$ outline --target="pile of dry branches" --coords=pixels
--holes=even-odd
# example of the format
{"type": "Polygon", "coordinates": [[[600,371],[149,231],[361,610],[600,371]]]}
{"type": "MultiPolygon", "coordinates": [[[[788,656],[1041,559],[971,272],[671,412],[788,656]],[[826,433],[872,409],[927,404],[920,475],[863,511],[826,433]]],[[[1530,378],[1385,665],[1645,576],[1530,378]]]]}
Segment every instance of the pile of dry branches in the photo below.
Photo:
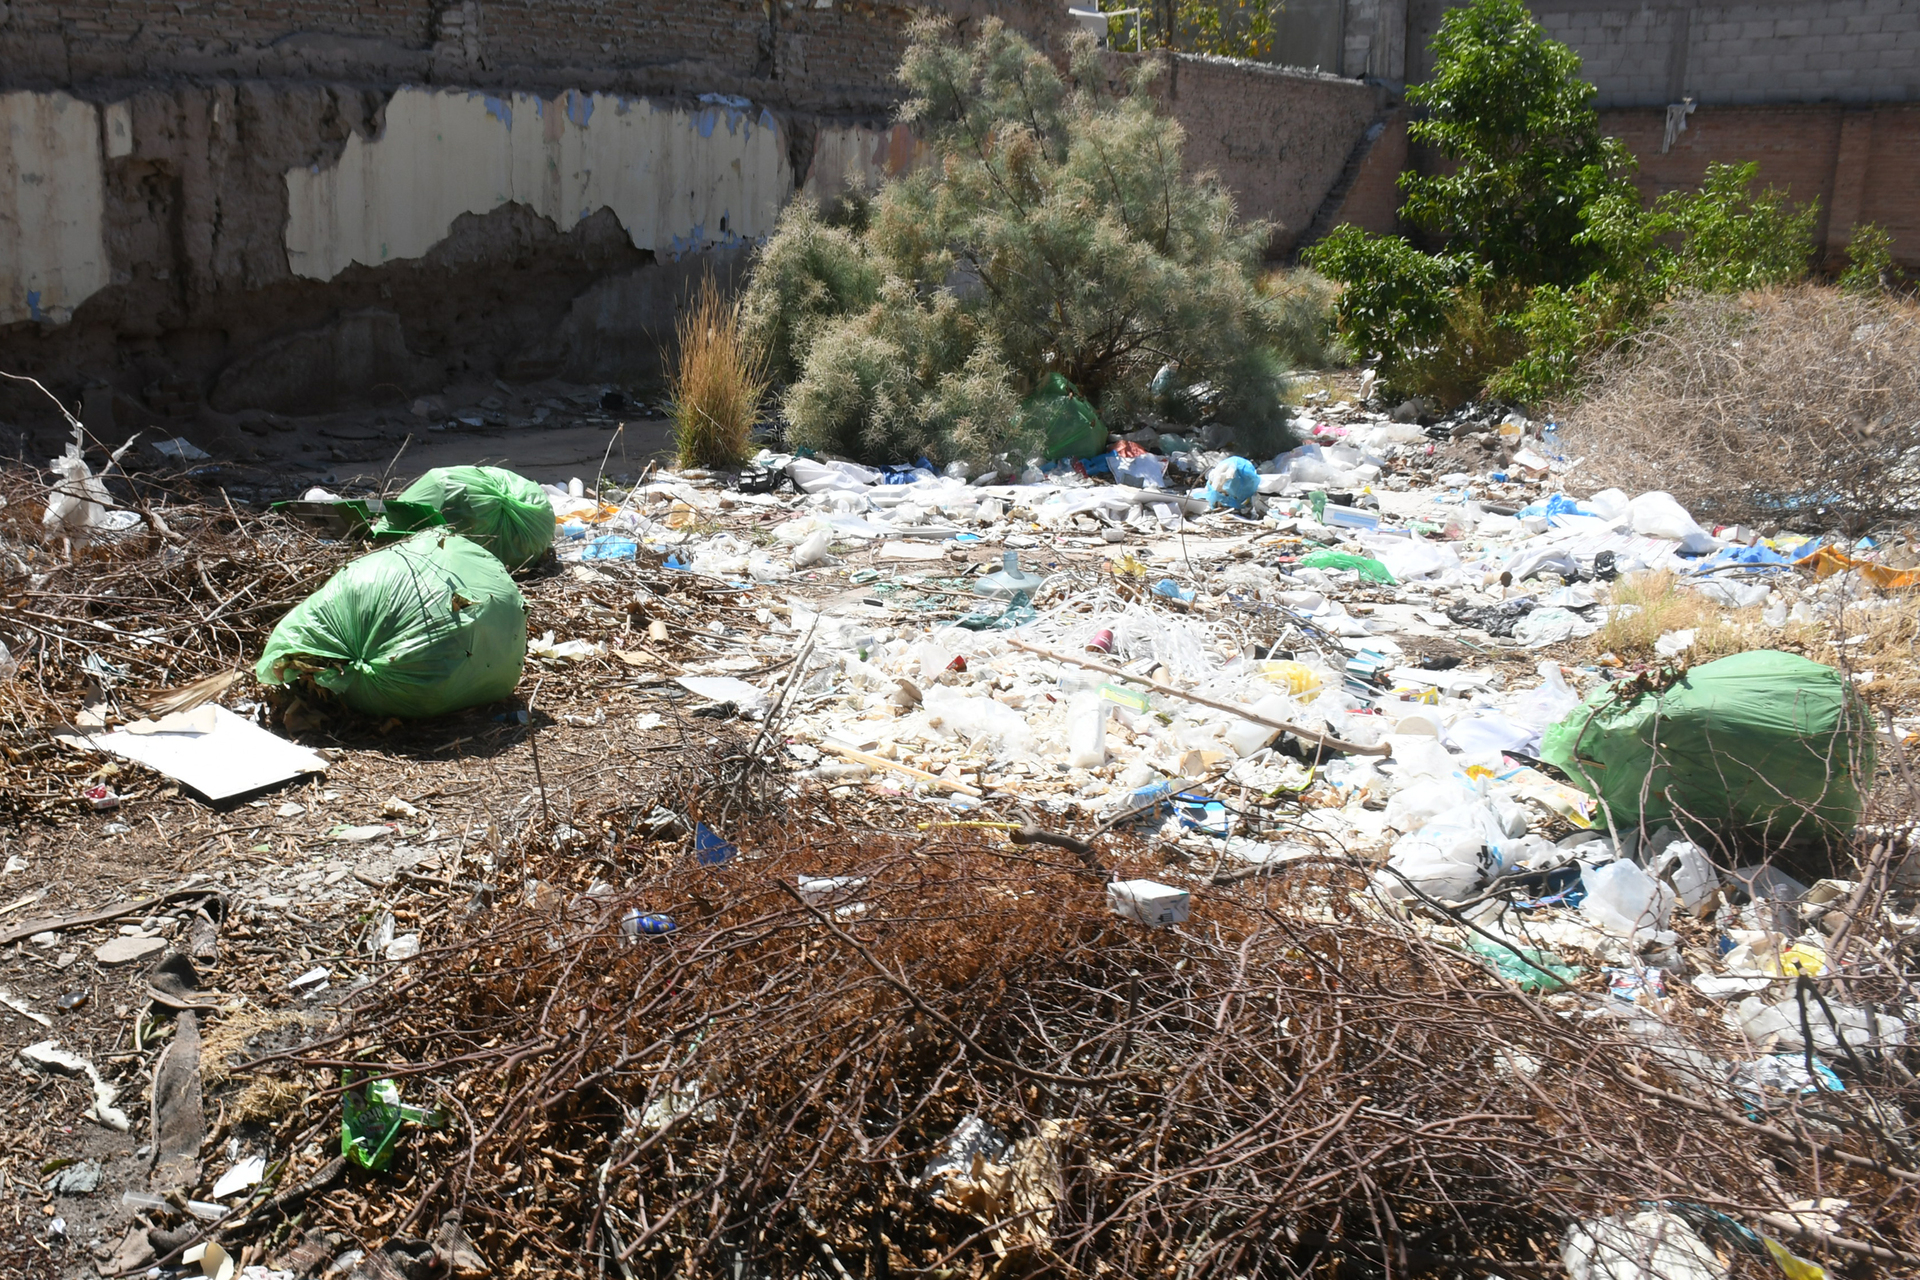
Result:
{"type": "MultiPolygon", "coordinates": [[[[1139,845],[1119,839],[1085,860],[958,821],[916,831],[869,828],[809,797],[774,815],[735,819],[736,857],[703,863],[691,833],[660,841],[648,797],[575,822],[573,846],[529,845],[514,900],[475,907],[445,942],[361,993],[327,1036],[253,1065],[255,1075],[310,1080],[311,1102],[285,1132],[337,1125],[340,1071],[392,1076],[411,1101],[447,1107],[447,1129],[414,1132],[396,1165],[313,1202],[307,1221],[414,1258],[477,1256],[496,1270],[560,1275],[1348,1275],[1557,1274],[1568,1224],[1662,1203],[1695,1223],[1747,1275],[1771,1267],[1737,1219],[1864,1276],[1920,1265],[1920,1159],[1884,1118],[1912,1097],[1900,1064],[1863,1053],[1838,1064],[1850,1093],[1757,1101],[1729,1081],[1751,1049],[1728,1037],[1715,1006],[1680,986],[1665,1023],[1604,999],[1533,997],[1494,978],[1468,953],[1366,908],[1364,872],[1338,860],[1308,861],[1197,895],[1190,924],[1149,930],[1108,913],[1104,880],[1152,872],[1139,845]],[[1840,1239],[1781,1212],[1792,1199],[1840,1195],[1853,1204],[1840,1239]],[[658,936],[622,930],[632,912],[674,921],[658,936]]],[[[282,1179],[292,1186],[328,1154],[312,1148],[282,1179]]]]}
{"type": "Polygon", "coordinates": [[[142,524],[128,533],[85,540],[62,536],[41,523],[51,485],[20,469],[0,469],[0,577],[0,637],[19,669],[17,678],[0,682],[0,821],[44,818],[85,808],[78,782],[100,768],[97,756],[66,748],[53,736],[91,704],[105,705],[121,693],[179,685],[220,673],[248,669],[276,621],[363,547],[324,540],[289,520],[240,511],[222,497],[170,493],[136,475],[130,483],[141,504],[142,524]]]}
{"type": "Polygon", "coordinates": [[[1576,476],[1583,493],[1616,486],[1630,493],[1665,489],[1701,520],[1820,531],[1836,528],[1855,533],[1912,518],[1920,502],[1920,318],[1920,306],[1904,301],[1853,296],[1828,287],[1809,285],[1759,294],[1693,296],[1672,304],[1659,323],[1630,339],[1603,361],[1586,399],[1567,410],[1564,438],[1570,451],[1584,459],[1576,476]]]}

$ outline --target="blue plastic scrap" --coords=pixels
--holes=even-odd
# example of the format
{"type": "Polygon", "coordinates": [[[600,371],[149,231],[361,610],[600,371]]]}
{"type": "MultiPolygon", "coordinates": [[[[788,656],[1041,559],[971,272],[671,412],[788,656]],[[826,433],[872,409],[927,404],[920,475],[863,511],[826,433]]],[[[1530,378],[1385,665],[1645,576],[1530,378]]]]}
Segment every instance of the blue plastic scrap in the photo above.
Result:
{"type": "Polygon", "coordinates": [[[1209,484],[1201,494],[1210,504],[1235,508],[1245,505],[1259,490],[1260,477],[1253,464],[1244,458],[1236,456],[1217,464],[1209,474],[1209,484]]]}
{"type": "Polygon", "coordinates": [[[737,847],[733,844],[723,840],[702,822],[695,822],[695,849],[697,862],[701,865],[717,865],[728,861],[737,855],[737,847]]]}

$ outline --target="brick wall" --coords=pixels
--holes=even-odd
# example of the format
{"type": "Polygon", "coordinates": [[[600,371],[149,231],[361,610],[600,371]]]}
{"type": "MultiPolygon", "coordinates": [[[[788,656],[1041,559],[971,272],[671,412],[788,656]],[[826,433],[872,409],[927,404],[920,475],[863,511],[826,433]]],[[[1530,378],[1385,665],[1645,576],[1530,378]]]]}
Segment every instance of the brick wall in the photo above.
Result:
{"type": "Polygon", "coordinates": [[[0,89],[100,87],[179,74],[244,78],[331,78],[378,85],[452,83],[536,91],[579,88],[638,93],[730,92],[783,107],[883,114],[898,95],[893,78],[912,18],[921,13],[943,13],[966,25],[995,15],[1047,47],[1065,27],[1065,5],[1047,0],[896,0],[880,4],[851,0],[413,0],[12,0],[0,9],[0,89]]]}
{"type": "Polygon", "coordinates": [[[1279,256],[1290,250],[1341,176],[1356,143],[1383,110],[1380,91],[1362,82],[1306,71],[1229,59],[1178,55],[1157,83],[1157,91],[1187,134],[1186,160],[1189,171],[1213,171],[1233,194],[1241,217],[1270,221],[1275,229],[1270,251],[1279,256]]]}
{"type": "Polygon", "coordinates": [[[1855,222],[1876,222],[1894,235],[1896,256],[1906,265],[1920,268],[1920,103],[1859,108],[1829,102],[1825,104],[1699,107],[1669,153],[1660,154],[1666,113],[1660,108],[1617,109],[1601,113],[1603,130],[1624,140],[1640,161],[1637,182],[1648,196],[1697,186],[1709,163],[1752,160],[1759,163],[1761,183],[1786,189],[1796,204],[1818,198],[1822,212],[1814,237],[1830,256],[1839,255],[1855,222]]]}

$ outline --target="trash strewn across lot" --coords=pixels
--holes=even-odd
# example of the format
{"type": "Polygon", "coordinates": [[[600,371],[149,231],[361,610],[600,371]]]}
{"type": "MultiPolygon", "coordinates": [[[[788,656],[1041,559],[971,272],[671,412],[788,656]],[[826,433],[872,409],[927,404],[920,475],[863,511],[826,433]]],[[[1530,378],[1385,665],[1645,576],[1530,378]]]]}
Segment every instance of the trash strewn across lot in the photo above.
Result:
{"type": "Polygon", "coordinates": [[[1194,437],[1139,430],[1082,461],[980,475],[764,453],[744,475],[654,471],[627,487],[538,487],[483,467],[438,472],[394,498],[314,492],[266,513],[126,474],[77,448],[51,481],[5,473],[3,976],[11,1142],[0,1171],[18,1230],[0,1258],[17,1275],[1136,1275],[1897,1276],[1920,1268],[1911,1033],[1920,864],[1910,858],[1914,556],[1902,542],[1703,526],[1665,493],[1566,495],[1579,469],[1549,426],[1470,412],[1421,427],[1419,404],[1383,416],[1325,394],[1306,406],[1311,442],[1273,459],[1235,458],[1194,437]]]}

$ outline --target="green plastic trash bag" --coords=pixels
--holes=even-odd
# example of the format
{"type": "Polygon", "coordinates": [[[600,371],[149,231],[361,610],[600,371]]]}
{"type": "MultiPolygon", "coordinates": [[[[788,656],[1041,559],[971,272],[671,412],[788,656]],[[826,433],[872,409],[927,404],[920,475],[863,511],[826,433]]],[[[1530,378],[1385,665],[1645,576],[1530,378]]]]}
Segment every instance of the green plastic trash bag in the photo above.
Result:
{"type": "Polygon", "coordinates": [[[440,512],[449,527],[492,551],[509,569],[520,569],[540,559],[552,545],[556,524],[551,504],[543,490],[531,480],[505,469],[481,466],[460,466],[430,469],[400,495],[401,502],[421,504],[440,512]]]}
{"type": "Polygon", "coordinates": [[[1330,550],[1318,550],[1302,558],[1299,563],[1303,567],[1357,571],[1362,578],[1386,585],[1392,585],[1396,582],[1390,571],[1378,559],[1330,550]]]}
{"type": "Polygon", "coordinates": [[[526,652],[526,607],[519,590],[499,560],[472,540],[440,531],[428,531],[350,562],[277,624],[254,671],[262,684],[286,684],[305,679],[339,697],[349,708],[372,717],[428,718],[509,696],[519,680],[526,652]]]}
{"type": "Polygon", "coordinates": [[[1749,831],[1772,841],[1824,839],[1852,829],[1861,817],[1863,791],[1871,779],[1875,757],[1864,709],[1842,673],[1794,654],[1756,650],[1696,666],[1663,691],[1622,698],[1616,690],[1600,690],[1544,734],[1541,756],[1606,804],[1618,828],[1665,822],[1711,829],[1749,831]]]}
{"type": "Polygon", "coordinates": [[[1029,424],[1041,433],[1047,460],[1091,457],[1106,451],[1107,431],[1094,409],[1062,374],[1055,372],[1048,375],[1036,390],[1022,402],[1022,410],[1029,424]]]}

